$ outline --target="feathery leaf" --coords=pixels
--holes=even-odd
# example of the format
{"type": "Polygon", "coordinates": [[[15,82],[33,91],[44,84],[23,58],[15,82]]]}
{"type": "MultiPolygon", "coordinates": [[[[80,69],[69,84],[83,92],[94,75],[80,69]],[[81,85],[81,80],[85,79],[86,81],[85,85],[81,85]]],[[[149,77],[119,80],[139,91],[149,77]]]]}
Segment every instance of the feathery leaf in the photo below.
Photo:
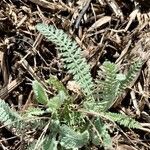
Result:
{"type": "Polygon", "coordinates": [[[129,128],[135,128],[140,129],[142,127],[140,123],[135,120],[136,119],[131,118],[128,116],[121,114],[109,112],[108,113],[104,113],[104,115],[107,115],[105,116],[111,119],[109,120],[112,120],[118,123],[119,124],[129,128]]]}
{"type": "Polygon", "coordinates": [[[61,30],[54,27],[55,26],[50,26],[43,24],[38,24],[36,27],[38,31],[39,31],[49,40],[55,44],[60,53],[60,54],[69,73],[73,74],[73,77],[75,81],[79,84],[83,92],[88,99],[93,99],[92,93],[93,91],[93,84],[92,79],[90,74],[90,70],[89,66],[86,62],[85,57],[84,59],[81,55],[81,50],[77,44],[76,43],[76,42],[69,38],[69,36],[61,30]]]}

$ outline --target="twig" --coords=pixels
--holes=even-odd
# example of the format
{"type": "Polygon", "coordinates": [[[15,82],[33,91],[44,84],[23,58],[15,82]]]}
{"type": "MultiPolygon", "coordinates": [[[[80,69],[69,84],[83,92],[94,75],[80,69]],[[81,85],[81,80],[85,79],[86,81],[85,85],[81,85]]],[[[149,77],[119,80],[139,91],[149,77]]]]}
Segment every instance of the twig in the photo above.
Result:
{"type": "Polygon", "coordinates": [[[3,80],[4,82],[3,86],[6,86],[9,82],[9,68],[8,64],[7,51],[7,45],[5,44],[0,44],[0,67],[2,71],[3,80]]]}
{"type": "Polygon", "coordinates": [[[0,98],[5,100],[14,89],[19,85],[21,85],[19,84],[23,82],[23,80],[16,79],[14,80],[5,87],[0,90],[0,98]]]}
{"type": "Polygon", "coordinates": [[[45,0],[27,0],[38,5],[45,8],[50,9],[54,11],[60,10],[64,11],[68,10],[66,8],[57,3],[57,4],[50,2],[49,2],[45,0]]]}
{"type": "Polygon", "coordinates": [[[118,15],[121,19],[122,22],[124,20],[124,16],[121,9],[120,8],[115,0],[106,0],[107,3],[111,8],[118,18],[118,15]]]}
{"type": "MultiPolygon", "coordinates": [[[[47,89],[47,85],[35,74],[33,69],[32,68],[24,58],[22,58],[18,63],[22,65],[27,72],[36,80],[40,83],[47,89]]],[[[51,94],[52,94],[50,91],[48,92],[51,94]]]]}
{"type": "Polygon", "coordinates": [[[78,16],[78,18],[76,20],[75,27],[76,29],[79,28],[79,27],[81,20],[86,12],[86,11],[88,8],[90,4],[91,0],[87,0],[87,2],[78,16]]]}

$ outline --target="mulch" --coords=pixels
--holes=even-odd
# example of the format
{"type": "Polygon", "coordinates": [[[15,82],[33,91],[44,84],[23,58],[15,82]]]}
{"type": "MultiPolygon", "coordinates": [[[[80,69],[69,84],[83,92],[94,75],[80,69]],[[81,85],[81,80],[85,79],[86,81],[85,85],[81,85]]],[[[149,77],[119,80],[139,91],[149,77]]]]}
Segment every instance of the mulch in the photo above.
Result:
{"type": "MultiPolygon", "coordinates": [[[[92,77],[96,77],[98,68],[102,65],[102,63],[106,60],[116,63],[121,70],[127,70],[135,58],[141,58],[144,62],[141,71],[133,82],[132,85],[122,98],[117,101],[111,109],[129,115],[142,123],[143,127],[149,129],[145,131],[130,130],[122,128],[111,136],[112,138],[117,150],[146,150],[150,149],[150,66],[150,8],[150,0],[78,0],[76,1],[70,0],[1,0],[0,2],[0,98],[6,101],[10,106],[18,111],[23,111],[34,103],[34,97],[32,89],[32,81],[35,79],[44,84],[44,80],[49,78],[50,74],[56,75],[65,85],[72,79],[65,71],[59,55],[53,43],[47,41],[35,28],[36,24],[41,22],[54,25],[58,28],[62,29],[76,41],[83,50],[83,55],[87,60],[90,65],[92,77]]],[[[24,149],[21,146],[21,139],[13,133],[5,128],[0,128],[0,145],[2,149],[24,149]]]]}

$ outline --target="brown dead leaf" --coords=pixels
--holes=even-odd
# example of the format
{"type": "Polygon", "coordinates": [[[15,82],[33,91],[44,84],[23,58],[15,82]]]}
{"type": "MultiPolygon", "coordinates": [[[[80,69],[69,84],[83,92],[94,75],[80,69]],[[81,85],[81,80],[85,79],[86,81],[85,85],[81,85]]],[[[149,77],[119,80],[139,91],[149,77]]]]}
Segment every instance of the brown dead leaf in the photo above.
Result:
{"type": "Polygon", "coordinates": [[[73,92],[77,94],[77,95],[81,95],[80,86],[74,81],[68,81],[67,85],[67,89],[68,89],[73,92]]]}
{"type": "Polygon", "coordinates": [[[111,21],[111,17],[109,16],[105,16],[101,18],[94,23],[88,30],[88,32],[90,31],[94,31],[92,30],[96,29],[101,26],[111,21]]]}
{"type": "Polygon", "coordinates": [[[123,145],[119,145],[116,149],[117,150],[137,150],[137,149],[133,147],[128,145],[122,144],[123,145]]]}

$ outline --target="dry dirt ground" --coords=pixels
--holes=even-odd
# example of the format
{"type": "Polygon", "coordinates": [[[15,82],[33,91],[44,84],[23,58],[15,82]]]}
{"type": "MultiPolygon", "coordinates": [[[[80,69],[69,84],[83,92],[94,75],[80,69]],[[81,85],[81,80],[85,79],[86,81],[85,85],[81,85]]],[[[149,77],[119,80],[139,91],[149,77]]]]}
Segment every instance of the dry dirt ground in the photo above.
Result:
{"type": "MultiPolygon", "coordinates": [[[[41,22],[54,25],[59,28],[62,29],[73,38],[74,38],[83,50],[83,54],[90,65],[93,78],[95,78],[97,74],[97,68],[106,60],[114,62],[120,67],[127,69],[133,59],[138,57],[145,61],[142,67],[141,71],[131,85],[131,86],[123,98],[112,107],[112,111],[115,107],[119,112],[123,112],[141,122],[147,129],[146,131],[131,130],[122,128],[120,131],[113,134],[113,139],[117,150],[146,150],[150,149],[150,76],[150,61],[149,57],[150,51],[150,0],[75,0],[1,0],[0,3],[0,98],[7,102],[12,107],[19,111],[24,111],[29,105],[33,103],[33,93],[31,83],[33,79],[43,81],[48,78],[50,74],[56,75],[65,85],[71,79],[64,70],[54,45],[46,40],[35,28],[36,24],[41,22]]],[[[22,141],[16,134],[4,127],[0,129],[0,144],[2,149],[24,149],[20,147],[22,141]]]]}

